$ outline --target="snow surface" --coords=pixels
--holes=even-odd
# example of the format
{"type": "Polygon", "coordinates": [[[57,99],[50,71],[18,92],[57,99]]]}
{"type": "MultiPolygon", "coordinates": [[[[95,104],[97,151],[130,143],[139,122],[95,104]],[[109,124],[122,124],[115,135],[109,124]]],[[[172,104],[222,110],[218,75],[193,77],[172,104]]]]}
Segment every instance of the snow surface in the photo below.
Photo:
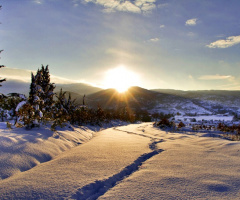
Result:
{"type": "MultiPolygon", "coordinates": [[[[240,159],[240,142],[235,142],[214,137],[206,137],[206,134],[186,132],[182,133],[176,133],[161,131],[160,129],[153,127],[152,123],[143,123],[107,129],[96,133],[94,137],[88,142],[70,149],[60,154],[50,161],[38,165],[30,170],[21,173],[17,173],[10,177],[0,181],[0,199],[239,199],[240,193],[240,175],[239,171],[240,159]]],[[[7,154],[11,154],[14,142],[11,141],[7,154]]],[[[27,154],[19,149],[19,151],[15,151],[16,156],[27,154]]],[[[6,136],[13,140],[17,137],[16,135],[6,136]]],[[[49,137],[40,139],[47,141],[49,137]]],[[[36,154],[39,151],[29,151],[36,154]]],[[[8,134],[14,134],[10,130],[8,134]]],[[[62,134],[70,134],[63,131],[62,134]]],[[[19,138],[24,139],[22,135],[19,138]]],[[[48,150],[52,149],[50,145],[48,150]]],[[[33,142],[30,146],[34,146],[33,142]]]]}
{"type": "Polygon", "coordinates": [[[184,119],[191,119],[195,118],[197,120],[195,121],[209,120],[207,121],[211,120],[216,121],[214,120],[221,121],[231,121],[233,120],[233,116],[229,115],[228,116],[220,115],[206,115],[190,116],[186,116],[176,115],[175,118],[175,120],[179,120],[178,119],[182,121],[184,121],[184,119]]]}
{"type": "Polygon", "coordinates": [[[6,126],[7,126],[5,122],[0,122],[0,165],[1,163],[0,172],[0,179],[4,179],[20,172],[28,170],[37,165],[44,162],[51,160],[62,152],[80,144],[84,143],[90,140],[93,135],[93,131],[87,128],[73,128],[72,126],[68,126],[55,132],[51,131],[49,127],[45,127],[37,128],[30,130],[26,130],[25,128],[21,128],[7,129],[6,126]]]}
{"type": "Polygon", "coordinates": [[[192,133],[169,133],[163,132],[148,125],[141,126],[133,126],[118,128],[124,131],[128,131],[157,139],[162,139],[162,143],[156,144],[164,151],[145,162],[140,170],[129,177],[99,198],[100,199],[185,199],[239,199],[240,193],[240,175],[239,171],[240,157],[240,142],[234,142],[217,138],[203,137],[204,135],[198,134],[198,136],[192,133]]]}
{"type": "Polygon", "coordinates": [[[107,178],[119,173],[122,169],[131,164],[142,154],[150,152],[147,143],[149,142],[148,138],[140,137],[135,135],[131,135],[110,129],[108,129],[98,133],[91,141],[73,148],[72,149],[61,154],[51,161],[43,163],[27,171],[16,174],[9,178],[2,180],[0,184],[0,199],[47,199],[72,198],[78,193],[79,189],[98,180],[107,179],[107,178]]]}

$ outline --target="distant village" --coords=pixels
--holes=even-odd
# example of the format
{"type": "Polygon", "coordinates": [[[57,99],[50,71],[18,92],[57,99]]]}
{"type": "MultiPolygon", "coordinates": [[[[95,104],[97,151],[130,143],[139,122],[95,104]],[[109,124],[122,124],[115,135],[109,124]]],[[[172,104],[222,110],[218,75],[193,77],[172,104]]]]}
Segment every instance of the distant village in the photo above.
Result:
{"type": "Polygon", "coordinates": [[[232,116],[228,114],[218,114],[216,115],[200,115],[192,116],[180,115],[176,115],[168,120],[164,119],[159,121],[160,122],[155,123],[155,126],[159,126],[161,128],[166,128],[170,127],[175,130],[177,131],[196,132],[213,133],[229,138],[229,139],[238,140],[240,139],[240,121],[237,116],[232,116]]]}

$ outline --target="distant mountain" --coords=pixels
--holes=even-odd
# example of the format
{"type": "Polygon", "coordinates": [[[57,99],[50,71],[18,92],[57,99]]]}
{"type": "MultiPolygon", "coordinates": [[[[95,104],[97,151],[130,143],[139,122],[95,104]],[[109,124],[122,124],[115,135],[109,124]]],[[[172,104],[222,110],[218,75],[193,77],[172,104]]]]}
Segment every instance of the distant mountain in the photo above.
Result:
{"type": "MultiPolygon", "coordinates": [[[[168,90],[164,89],[149,90],[139,87],[131,87],[126,93],[120,93],[113,89],[102,90],[101,88],[93,87],[83,83],[71,83],[69,84],[56,84],[55,92],[58,93],[61,88],[69,93],[71,93],[72,99],[76,99],[77,104],[81,104],[83,99],[83,95],[86,94],[86,103],[91,107],[96,107],[99,105],[104,108],[118,108],[126,105],[135,110],[142,109],[147,110],[151,113],[157,112],[172,113],[190,114],[194,115],[195,113],[200,114],[220,114],[238,112],[240,115],[240,91],[207,90],[195,91],[168,90]]],[[[17,80],[10,80],[2,83],[3,87],[0,87],[0,93],[7,94],[17,92],[28,96],[30,83],[17,80]]]]}
{"type": "Polygon", "coordinates": [[[104,108],[115,108],[120,107],[124,105],[127,105],[132,108],[137,109],[141,108],[150,109],[154,107],[154,104],[158,93],[153,91],[138,87],[131,87],[124,93],[120,93],[115,90],[116,89],[111,89],[103,90],[93,94],[87,96],[87,100],[86,98],[88,104],[93,107],[97,107],[99,105],[104,108]]]}
{"type": "Polygon", "coordinates": [[[240,111],[240,91],[191,91],[169,90],[160,89],[158,90],[148,90],[143,88],[137,87],[132,87],[126,92],[122,94],[113,89],[109,89],[100,91],[91,95],[87,95],[87,101],[90,106],[95,107],[99,105],[104,108],[116,108],[120,106],[126,105],[136,110],[141,108],[142,109],[147,110],[152,113],[156,112],[173,113],[178,113],[191,115],[198,114],[218,114],[231,113],[240,111]]]}
{"type": "MultiPolygon", "coordinates": [[[[78,104],[78,105],[82,105],[83,99],[83,95],[77,93],[65,91],[66,92],[65,96],[68,100],[69,96],[70,95],[71,95],[71,99],[76,101],[74,102],[78,104]]],[[[57,93],[56,91],[56,95],[58,96],[60,92],[59,90],[57,93]]],[[[54,99],[56,100],[57,98],[55,95],[54,99]]]]}
{"type": "MultiPolygon", "coordinates": [[[[95,87],[82,83],[71,83],[69,84],[56,84],[55,92],[59,92],[62,87],[63,91],[67,91],[75,94],[76,97],[78,95],[83,96],[85,93],[86,95],[97,92],[103,89],[95,87]]],[[[0,87],[0,93],[6,94],[15,92],[18,93],[25,94],[27,97],[29,93],[30,84],[29,82],[25,82],[23,81],[10,79],[5,82],[2,83],[2,87],[0,87]]]]}
{"type": "Polygon", "coordinates": [[[156,90],[151,90],[153,91],[170,95],[173,95],[185,98],[191,100],[194,104],[198,105],[211,112],[223,113],[226,112],[235,112],[239,110],[240,108],[240,91],[236,91],[216,90],[205,90],[191,91],[171,90],[167,90],[160,89],[156,90]]]}
{"type": "Polygon", "coordinates": [[[101,88],[91,86],[87,84],[83,83],[72,83],[70,84],[56,84],[56,88],[55,89],[56,91],[60,91],[61,87],[62,88],[64,92],[65,91],[76,93],[80,95],[85,95],[83,94],[87,95],[89,94],[98,92],[102,90],[101,88]]]}
{"type": "Polygon", "coordinates": [[[6,95],[10,93],[19,93],[23,94],[28,95],[30,86],[30,83],[24,82],[25,81],[15,80],[8,80],[2,83],[2,87],[0,87],[0,93],[2,93],[6,95]]]}
{"type": "Polygon", "coordinates": [[[219,97],[220,96],[225,97],[229,96],[230,97],[240,97],[240,91],[236,90],[232,91],[226,90],[205,90],[187,91],[178,90],[168,89],[154,89],[150,91],[153,91],[161,93],[170,94],[178,96],[180,96],[188,98],[201,98],[205,96],[219,97]]]}

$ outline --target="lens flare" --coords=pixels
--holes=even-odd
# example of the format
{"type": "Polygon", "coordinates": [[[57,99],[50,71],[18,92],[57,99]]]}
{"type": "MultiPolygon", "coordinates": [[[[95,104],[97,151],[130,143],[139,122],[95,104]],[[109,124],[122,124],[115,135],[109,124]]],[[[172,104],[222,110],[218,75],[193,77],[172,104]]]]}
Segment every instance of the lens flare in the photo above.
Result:
{"type": "Polygon", "coordinates": [[[139,85],[140,82],[139,75],[129,70],[124,66],[120,66],[113,69],[108,70],[106,73],[104,83],[104,87],[107,88],[114,88],[119,92],[121,93],[127,91],[129,87],[139,85]]]}

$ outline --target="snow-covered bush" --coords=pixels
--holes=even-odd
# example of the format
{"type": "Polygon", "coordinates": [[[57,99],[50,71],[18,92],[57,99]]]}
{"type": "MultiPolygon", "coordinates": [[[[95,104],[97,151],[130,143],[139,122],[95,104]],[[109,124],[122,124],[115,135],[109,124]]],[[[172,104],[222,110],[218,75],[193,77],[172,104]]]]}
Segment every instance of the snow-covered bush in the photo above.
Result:
{"type": "Polygon", "coordinates": [[[185,125],[182,121],[178,124],[178,128],[182,128],[186,126],[185,125]]]}
{"type": "Polygon", "coordinates": [[[1,95],[0,100],[0,115],[1,121],[14,120],[16,121],[17,120],[16,109],[19,103],[20,102],[27,98],[23,95],[16,93],[11,93],[7,95],[9,96],[1,95]]]}
{"type": "Polygon", "coordinates": [[[59,95],[56,95],[57,99],[55,103],[52,107],[52,116],[53,114],[52,121],[53,119],[52,129],[55,129],[56,126],[61,126],[63,123],[68,122],[72,123],[73,125],[76,121],[75,117],[76,115],[77,105],[75,104],[75,100],[72,100],[71,95],[70,93],[67,99],[66,96],[66,92],[63,92],[61,88],[59,95]]]}
{"type": "Polygon", "coordinates": [[[35,110],[33,106],[29,103],[25,103],[21,102],[21,107],[19,107],[18,112],[18,117],[19,115],[17,123],[23,123],[23,125],[25,125],[27,129],[30,129],[34,127],[34,123],[32,122],[34,122],[36,117],[35,116],[35,110]]]}
{"type": "Polygon", "coordinates": [[[172,121],[170,121],[166,118],[161,119],[159,122],[155,122],[153,125],[160,128],[164,129],[165,128],[175,128],[176,126],[174,122],[172,121]]]}

